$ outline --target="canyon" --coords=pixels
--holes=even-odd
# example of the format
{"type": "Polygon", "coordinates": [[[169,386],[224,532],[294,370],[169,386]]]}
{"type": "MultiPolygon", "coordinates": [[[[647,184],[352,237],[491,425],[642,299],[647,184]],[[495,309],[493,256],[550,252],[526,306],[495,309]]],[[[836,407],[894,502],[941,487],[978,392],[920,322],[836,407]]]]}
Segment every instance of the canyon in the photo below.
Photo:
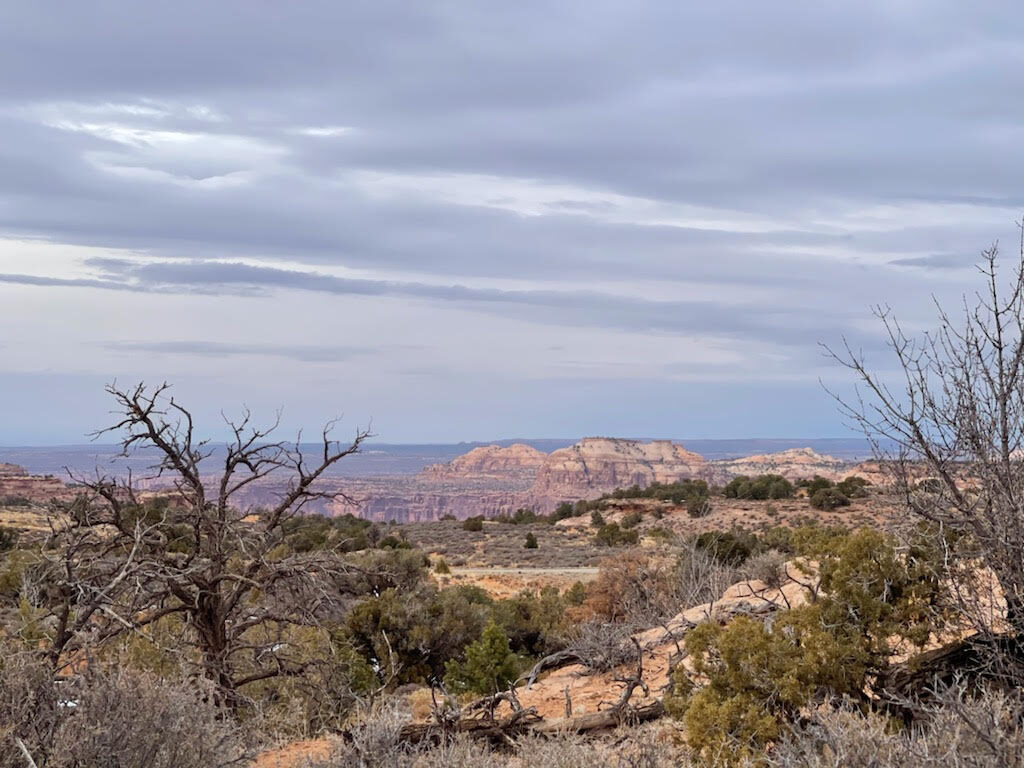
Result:
{"type": "MultiPolygon", "coordinates": [[[[547,452],[525,443],[481,445],[448,460],[424,466],[414,473],[375,475],[334,475],[321,479],[323,491],[344,491],[345,498],[319,500],[306,511],[330,515],[352,514],[378,522],[428,522],[446,517],[497,516],[525,508],[548,514],[561,502],[595,498],[619,488],[698,479],[720,484],[739,474],[779,473],[794,481],[818,475],[837,480],[851,472],[856,463],[820,453],[808,447],[711,460],[677,442],[666,440],[639,440],[604,437],[586,437],[573,444],[547,452]]],[[[14,464],[0,464],[0,497],[20,497],[37,504],[74,497],[74,489],[53,476],[34,476],[14,464]]],[[[284,478],[271,475],[247,486],[235,501],[245,508],[272,505],[284,486],[284,478]]],[[[145,483],[147,491],[159,491],[159,483],[145,483]]]]}

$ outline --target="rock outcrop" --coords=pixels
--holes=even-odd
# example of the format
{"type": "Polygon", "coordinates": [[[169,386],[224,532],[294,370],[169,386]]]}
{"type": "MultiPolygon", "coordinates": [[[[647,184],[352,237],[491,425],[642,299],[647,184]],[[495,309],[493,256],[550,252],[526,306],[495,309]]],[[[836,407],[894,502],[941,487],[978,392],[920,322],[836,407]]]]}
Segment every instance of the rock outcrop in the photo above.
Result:
{"type": "MultiPolygon", "coordinates": [[[[376,521],[426,522],[450,515],[460,518],[509,514],[522,507],[549,514],[560,502],[596,498],[615,489],[693,479],[722,483],[739,474],[779,473],[794,481],[817,474],[836,479],[851,473],[852,465],[808,448],[713,462],[669,440],[644,441],[593,436],[548,454],[524,444],[479,446],[446,463],[430,465],[416,474],[349,477],[325,477],[320,481],[319,490],[344,492],[347,499],[320,499],[306,508],[307,512],[333,515],[351,513],[376,521]]],[[[29,476],[20,467],[0,464],[0,495],[22,495],[37,502],[72,492],[57,479],[29,476]]],[[[273,474],[247,486],[235,500],[241,506],[265,506],[279,499],[283,480],[273,474]]],[[[162,483],[156,482],[146,490],[159,491],[162,483]]]]}
{"type": "Polygon", "coordinates": [[[478,515],[493,516],[513,512],[522,506],[543,513],[550,512],[561,501],[597,497],[616,488],[701,477],[709,473],[709,465],[703,457],[667,440],[647,442],[609,438],[585,438],[573,446],[546,454],[525,445],[479,447],[445,464],[432,465],[410,479],[386,478],[362,481],[352,494],[361,500],[359,505],[339,504],[331,509],[335,513],[352,512],[374,520],[408,522],[434,520],[448,514],[461,518],[478,515]]]}
{"type": "Polygon", "coordinates": [[[493,445],[475,448],[447,463],[431,465],[420,472],[419,477],[425,481],[463,481],[470,478],[487,478],[520,480],[527,479],[532,482],[538,470],[548,457],[545,453],[525,444],[515,444],[505,447],[493,445]]]}
{"type": "Polygon", "coordinates": [[[718,479],[725,480],[740,475],[780,474],[792,481],[811,478],[816,475],[838,481],[850,473],[851,464],[835,457],[821,454],[808,447],[787,450],[776,453],[749,456],[735,459],[716,461],[714,465],[718,479]]]}
{"type": "Polygon", "coordinates": [[[539,470],[530,495],[540,502],[556,503],[560,500],[594,498],[617,488],[639,485],[644,487],[656,482],[668,483],[705,477],[709,472],[709,463],[700,455],[686,450],[682,445],[666,440],[657,440],[649,442],[610,438],[585,438],[574,445],[551,453],[539,470]]]}
{"type": "Polygon", "coordinates": [[[4,500],[23,500],[39,505],[44,505],[54,500],[69,500],[74,498],[75,491],[58,478],[50,475],[31,475],[23,468],[17,465],[6,463],[0,463],[0,503],[4,500]]]}

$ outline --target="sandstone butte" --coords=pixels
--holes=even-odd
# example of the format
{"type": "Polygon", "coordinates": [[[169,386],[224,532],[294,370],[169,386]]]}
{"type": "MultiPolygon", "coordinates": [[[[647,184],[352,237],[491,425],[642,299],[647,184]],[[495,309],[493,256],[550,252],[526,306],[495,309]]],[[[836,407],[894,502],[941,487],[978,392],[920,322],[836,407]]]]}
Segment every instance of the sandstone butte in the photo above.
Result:
{"type": "MultiPolygon", "coordinates": [[[[353,513],[375,521],[415,522],[436,520],[448,514],[461,518],[482,514],[489,517],[511,513],[523,506],[545,514],[562,502],[596,498],[617,488],[698,478],[720,484],[739,474],[779,473],[795,481],[818,474],[837,480],[852,472],[875,475],[866,464],[855,468],[840,460],[806,448],[722,461],[709,461],[679,444],[666,440],[644,441],[590,436],[569,447],[546,454],[524,444],[480,446],[444,464],[431,465],[413,476],[350,477],[325,480],[324,490],[341,489],[359,503],[325,502],[309,511],[328,514],[353,513]]],[[[32,476],[16,465],[0,465],[0,495],[19,495],[41,504],[55,498],[69,498],[74,493],[57,478],[32,476]]],[[[268,503],[280,492],[273,477],[249,486],[241,504],[255,506],[268,503]]]]}
{"type": "Polygon", "coordinates": [[[816,475],[822,476],[832,480],[842,480],[849,472],[850,464],[834,457],[821,454],[809,447],[785,450],[777,453],[756,455],[715,462],[716,469],[728,476],[770,474],[780,474],[791,480],[809,479],[816,475]]]}
{"type": "Polygon", "coordinates": [[[466,478],[472,476],[480,477],[511,478],[525,476],[532,480],[538,470],[548,458],[548,455],[528,445],[522,444],[515,444],[505,447],[494,445],[477,447],[447,463],[430,465],[419,473],[423,480],[441,481],[466,478]]]}
{"type": "Polygon", "coordinates": [[[583,439],[574,445],[551,453],[540,468],[530,494],[536,501],[549,503],[584,498],[592,498],[619,488],[635,485],[646,486],[656,482],[669,483],[687,479],[710,478],[710,464],[701,456],[668,439],[645,442],[612,438],[591,437],[583,439]]]}

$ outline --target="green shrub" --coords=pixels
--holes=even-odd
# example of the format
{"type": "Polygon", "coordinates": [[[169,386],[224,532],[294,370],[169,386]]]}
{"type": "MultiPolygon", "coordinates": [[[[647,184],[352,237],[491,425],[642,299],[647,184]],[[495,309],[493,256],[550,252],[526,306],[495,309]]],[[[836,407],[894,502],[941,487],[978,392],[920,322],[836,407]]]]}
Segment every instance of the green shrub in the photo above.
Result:
{"type": "Polygon", "coordinates": [[[434,569],[435,573],[440,574],[450,574],[451,570],[448,564],[445,559],[442,557],[437,560],[434,569]]]}
{"type": "Polygon", "coordinates": [[[746,476],[739,476],[730,481],[724,488],[724,495],[728,498],[762,500],[792,498],[794,486],[783,476],[776,474],[764,474],[753,478],[746,476]]]}
{"type": "Polygon", "coordinates": [[[12,528],[0,526],[0,553],[6,552],[12,549],[16,546],[18,539],[18,532],[12,528]]]}
{"type": "Polygon", "coordinates": [[[513,597],[497,601],[493,604],[491,616],[504,630],[508,636],[511,648],[517,653],[535,656],[543,656],[562,648],[567,628],[565,610],[565,601],[556,588],[547,585],[537,593],[527,590],[513,597]]]}
{"type": "Polygon", "coordinates": [[[635,528],[642,520],[642,512],[634,510],[625,514],[620,521],[620,528],[627,529],[635,528]]]}
{"type": "Polygon", "coordinates": [[[929,547],[917,545],[903,551],[892,538],[872,529],[840,534],[824,529],[805,529],[795,534],[800,554],[818,562],[822,588],[816,603],[781,612],[771,625],[748,617],[737,617],[724,626],[709,622],[700,625],[686,637],[686,647],[696,677],[707,684],[692,694],[678,669],[670,702],[673,713],[685,721],[688,742],[695,751],[718,764],[737,765],[762,755],[764,746],[779,739],[784,727],[810,706],[829,697],[847,697],[869,704],[873,697],[864,694],[885,671],[896,648],[908,644],[922,649],[932,632],[930,605],[941,591],[929,547]]]}
{"type": "Polygon", "coordinates": [[[564,501],[558,505],[550,517],[552,522],[574,517],[576,514],[573,504],[567,501],[564,501]]]}
{"type": "Polygon", "coordinates": [[[603,516],[600,511],[594,510],[591,514],[591,526],[599,528],[605,525],[605,520],[603,516]]]}
{"type": "Polygon", "coordinates": [[[525,508],[519,508],[511,515],[501,515],[494,518],[496,522],[515,525],[536,523],[541,522],[550,522],[549,518],[538,514],[534,510],[525,508]]]}
{"type": "Polygon", "coordinates": [[[806,488],[808,496],[812,496],[820,490],[834,487],[835,483],[830,479],[817,475],[810,479],[799,482],[800,487],[806,488]]]}
{"type": "Polygon", "coordinates": [[[532,532],[528,532],[525,537],[524,548],[529,549],[538,549],[538,542],[535,536],[532,532]]]}
{"type": "Polygon", "coordinates": [[[471,532],[479,532],[483,530],[483,516],[476,516],[465,519],[462,524],[462,529],[471,532]]]}
{"type": "Polygon", "coordinates": [[[837,490],[849,498],[862,498],[867,496],[867,492],[866,488],[872,484],[863,477],[853,475],[846,478],[836,485],[837,490]]]}
{"type": "Polygon", "coordinates": [[[669,542],[674,541],[676,537],[673,531],[661,525],[650,528],[647,532],[647,536],[658,541],[669,542]]]}
{"type": "Polygon", "coordinates": [[[813,508],[826,511],[850,505],[850,501],[848,497],[835,488],[822,488],[813,494],[810,498],[809,503],[813,508]]]}
{"type": "Polygon", "coordinates": [[[446,662],[459,656],[465,647],[480,636],[490,617],[494,601],[481,589],[462,585],[439,589],[426,583],[413,588],[390,588],[355,605],[345,619],[347,633],[357,651],[384,677],[395,669],[398,683],[421,683],[433,677],[443,677],[446,662]]]}
{"type": "Polygon", "coordinates": [[[406,540],[389,534],[379,541],[378,547],[381,549],[411,549],[411,544],[406,540]]]}
{"type": "Polygon", "coordinates": [[[710,499],[706,494],[701,496],[694,496],[687,500],[686,504],[687,514],[692,518],[701,518],[710,514],[712,510],[710,499]]]}
{"type": "Polygon", "coordinates": [[[688,498],[697,495],[706,495],[708,491],[707,483],[702,480],[691,480],[687,479],[672,483],[653,483],[645,488],[635,485],[625,489],[617,489],[611,493],[603,495],[598,501],[613,499],[651,498],[678,504],[684,503],[688,498]]]}
{"type": "Polygon", "coordinates": [[[518,678],[520,667],[519,659],[511,650],[506,632],[492,619],[484,629],[479,639],[465,648],[465,662],[449,661],[445,664],[445,684],[454,693],[471,692],[482,694],[492,694],[506,689],[518,678]]]}
{"type": "Polygon", "coordinates": [[[616,523],[609,523],[601,526],[595,535],[594,541],[597,546],[617,546],[637,543],[639,539],[639,533],[634,529],[624,530],[616,523]]]}
{"type": "Polygon", "coordinates": [[[567,603],[574,606],[582,605],[586,597],[586,586],[581,582],[576,580],[573,585],[566,590],[564,594],[564,598],[567,603]]]}
{"type": "Polygon", "coordinates": [[[731,531],[711,531],[700,534],[695,538],[694,543],[697,548],[703,550],[715,560],[723,565],[735,567],[744,563],[747,559],[757,548],[759,543],[755,535],[747,532],[735,530],[731,531]]]}

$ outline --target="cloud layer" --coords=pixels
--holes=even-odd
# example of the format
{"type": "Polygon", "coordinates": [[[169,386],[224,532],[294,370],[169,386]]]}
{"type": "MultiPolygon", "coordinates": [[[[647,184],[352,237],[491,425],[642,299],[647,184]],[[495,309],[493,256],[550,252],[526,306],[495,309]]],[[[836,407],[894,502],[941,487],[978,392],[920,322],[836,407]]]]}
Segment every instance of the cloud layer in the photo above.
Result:
{"type": "Polygon", "coordinates": [[[535,437],[619,431],[680,436],[830,435],[844,430],[816,380],[841,378],[818,350],[847,336],[874,354],[882,345],[867,308],[888,301],[913,329],[929,323],[932,295],[952,299],[969,286],[975,254],[997,237],[1012,241],[1024,198],[1020,185],[1024,107],[1012,98],[1024,79],[1024,21],[1009,3],[901,2],[760,4],[645,2],[397,3],[179,3],[166,7],[114,1],[53,10],[27,2],[4,10],[0,40],[0,331],[4,339],[0,384],[19,412],[39,415],[0,432],[0,444],[76,438],[105,416],[96,404],[60,421],[41,394],[116,377],[175,380],[210,413],[239,402],[293,405],[295,423],[344,411],[375,422],[385,439],[475,439],[515,435],[527,424],[535,437]],[[751,406],[770,392],[777,402],[805,403],[813,417],[751,406]],[[717,409],[715,427],[697,409],[717,409]]]}

